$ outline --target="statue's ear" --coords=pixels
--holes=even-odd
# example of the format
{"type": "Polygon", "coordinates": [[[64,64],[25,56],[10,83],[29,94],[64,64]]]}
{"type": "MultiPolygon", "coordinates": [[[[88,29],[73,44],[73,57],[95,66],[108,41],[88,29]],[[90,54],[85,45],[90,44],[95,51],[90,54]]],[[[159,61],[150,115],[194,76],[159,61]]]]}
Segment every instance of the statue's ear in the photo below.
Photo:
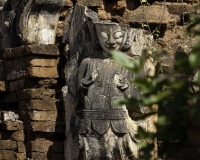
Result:
{"type": "Polygon", "coordinates": [[[99,43],[98,38],[97,36],[95,27],[94,22],[92,18],[88,16],[87,18],[87,22],[90,34],[92,43],[92,46],[96,49],[100,49],[101,48],[99,43]]]}
{"type": "Polygon", "coordinates": [[[130,50],[129,49],[131,46],[134,40],[135,34],[135,33],[134,29],[130,29],[132,28],[128,29],[125,31],[127,35],[126,34],[125,42],[122,48],[123,52],[124,51],[130,50]]]}

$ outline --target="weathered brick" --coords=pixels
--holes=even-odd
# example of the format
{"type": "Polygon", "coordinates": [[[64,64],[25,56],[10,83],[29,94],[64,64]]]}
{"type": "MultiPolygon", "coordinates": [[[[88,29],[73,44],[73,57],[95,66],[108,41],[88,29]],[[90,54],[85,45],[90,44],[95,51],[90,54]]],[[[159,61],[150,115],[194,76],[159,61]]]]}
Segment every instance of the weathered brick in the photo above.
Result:
{"type": "Polygon", "coordinates": [[[14,151],[6,150],[0,150],[0,160],[16,160],[15,153],[14,151]]]}
{"type": "MultiPolygon", "coordinates": [[[[173,4],[169,2],[166,2],[165,5],[168,9],[169,13],[174,14],[182,15],[186,13],[195,13],[196,9],[195,6],[197,5],[189,5],[186,3],[173,3],[173,4]]],[[[161,5],[160,3],[159,5],[161,5]]]]}
{"type": "Polygon", "coordinates": [[[26,153],[16,153],[16,160],[25,160],[26,158],[26,153]]]}
{"type": "Polygon", "coordinates": [[[10,138],[11,140],[20,141],[24,141],[25,137],[24,133],[21,129],[21,131],[17,131],[12,134],[10,138]]]}
{"type": "Polygon", "coordinates": [[[20,153],[25,153],[26,152],[26,148],[25,147],[24,142],[17,142],[17,152],[20,153]]]}
{"type": "Polygon", "coordinates": [[[37,77],[40,78],[58,78],[59,76],[59,72],[57,67],[27,67],[27,68],[15,70],[13,70],[8,73],[6,78],[8,81],[15,80],[23,78],[37,77]]]}
{"type": "Polygon", "coordinates": [[[73,4],[72,0],[66,0],[64,5],[68,7],[72,7],[73,5],[73,4]]]}
{"type": "Polygon", "coordinates": [[[130,23],[140,23],[138,24],[144,23],[163,24],[167,25],[168,24],[172,25],[171,24],[175,25],[180,19],[180,16],[178,15],[169,14],[168,9],[163,5],[164,6],[153,5],[149,6],[144,6],[146,7],[141,6],[139,7],[135,10],[131,12],[129,18],[126,20],[130,23]],[[162,15],[158,14],[154,14],[156,13],[160,13],[161,9],[163,13],[162,15]],[[144,14],[140,14],[144,12],[146,14],[142,15],[144,14]],[[162,17],[162,22],[161,20],[162,17]]]}
{"type": "Polygon", "coordinates": [[[0,92],[5,92],[6,90],[6,82],[4,81],[0,81],[0,92]]]}
{"type": "Polygon", "coordinates": [[[6,74],[7,74],[5,70],[1,70],[0,68],[0,79],[1,81],[5,81],[6,79],[6,74]]]}
{"type": "Polygon", "coordinates": [[[60,101],[57,99],[31,99],[32,100],[20,101],[18,105],[19,106],[19,110],[30,111],[31,110],[49,111],[53,111],[62,110],[62,106],[60,101]]]}
{"type": "Polygon", "coordinates": [[[6,48],[3,54],[3,57],[6,59],[10,59],[18,57],[21,57],[29,55],[46,55],[55,56],[59,56],[59,50],[57,45],[25,45],[27,46],[22,46],[14,48],[6,48]]]}
{"type": "Polygon", "coordinates": [[[65,137],[66,139],[65,134],[63,131],[62,133],[58,132],[44,132],[40,131],[42,132],[38,131],[34,132],[29,128],[27,131],[25,128],[24,132],[26,133],[25,141],[28,142],[35,141],[44,140],[48,140],[54,142],[63,142],[64,145],[65,137]]]}
{"type": "Polygon", "coordinates": [[[16,141],[6,140],[0,140],[0,150],[16,150],[17,149],[17,145],[16,141]]]}
{"type": "Polygon", "coordinates": [[[56,95],[55,89],[50,89],[39,88],[35,89],[23,89],[25,90],[10,93],[6,93],[0,97],[1,102],[4,103],[18,102],[23,100],[34,99],[43,99],[54,98],[56,95]]]}
{"type": "Polygon", "coordinates": [[[16,81],[7,82],[7,86],[6,91],[7,91],[11,92],[25,89],[30,88],[55,88],[57,83],[57,80],[52,78],[48,79],[31,78],[24,78],[26,79],[14,80],[16,81]]]}
{"type": "Polygon", "coordinates": [[[89,0],[77,0],[77,3],[80,5],[86,5],[84,6],[94,7],[101,6],[103,2],[103,0],[91,0],[93,1],[89,0]]]}
{"type": "Polygon", "coordinates": [[[63,113],[62,112],[52,111],[39,111],[33,110],[35,111],[21,111],[19,114],[20,119],[24,121],[30,120],[33,121],[55,121],[59,122],[57,121],[62,121],[63,117],[63,113]]]}
{"type": "Polygon", "coordinates": [[[44,141],[34,141],[27,143],[27,149],[32,152],[41,152],[46,153],[44,152],[59,153],[63,153],[64,151],[64,146],[62,142],[53,142],[46,140],[44,141]]]}
{"type": "Polygon", "coordinates": [[[64,133],[64,124],[61,122],[55,122],[50,121],[46,122],[30,122],[25,123],[25,130],[30,130],[34,132],[38,132],[36,131],[43,132],[49,132],[64,133]]]}
{"type": "Polygon", "coordinates": [[[29,152],[27,156],[34,160],[64,160],[64,154],[56,154],[49,152],[45,153],[35,152],[29,152]]]}
{"type": "Polygon", "coordinates": [[[3,122],[1,125],[1,129],[4,130],[15,131],[19,130],[23,130],[24,129],[23,122],[21,121],[14,121],[16,122],[9,121],[5,121],[7,122],[3,122]]]}
{"type": "Polygon", "coordinates": [[[23,57],[12,59],[14,60],[9,60],[5,61],[5,70],[8,71],[15,69],[17,70],[18,69],[22,69],[28,67],[57,67],[60,61],[60,58],[58,57],[51,57],[47,58],[49,57],[35,56],[26,56],[28,57],[23,57]]]}
{"type": "Polygon", "coordinates": [[[27,157],[31,158],[29,159],[38,160],[47,160],[47,158],[46,153],[35,152],[31,152],[27,154],[27,157]]]}

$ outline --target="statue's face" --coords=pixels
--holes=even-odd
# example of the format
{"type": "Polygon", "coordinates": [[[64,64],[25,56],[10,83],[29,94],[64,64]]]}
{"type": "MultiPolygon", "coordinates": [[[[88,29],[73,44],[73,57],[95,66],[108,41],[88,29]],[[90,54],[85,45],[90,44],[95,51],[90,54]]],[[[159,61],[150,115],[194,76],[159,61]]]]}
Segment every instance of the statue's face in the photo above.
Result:
{"type": "Polygon", "coordinates": [[[118,25],[117,23],[96,23],[95,25],[98,39],[100,44],[104,51],[109,52],[112,50],[120,50],[124,44],[125,34],[118,25]]]}

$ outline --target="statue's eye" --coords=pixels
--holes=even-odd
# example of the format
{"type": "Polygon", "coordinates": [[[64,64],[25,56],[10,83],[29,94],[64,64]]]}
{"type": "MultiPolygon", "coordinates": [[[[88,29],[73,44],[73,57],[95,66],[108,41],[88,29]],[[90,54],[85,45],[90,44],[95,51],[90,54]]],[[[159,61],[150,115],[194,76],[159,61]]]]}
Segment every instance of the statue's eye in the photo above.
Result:
{"type": "Polygon", "coordinates": [[[108,35],[104,32],[101,32],[100,34],[102,38],[106,39],[107,40],[108,39],[108,35]]]}
{"type": "Polygon", "coordinates": [[[117,39],[121,38],[125,35],[123,33],[118,31],[119,32],[115,32],[114,34],[114,38],[117,39]]]}

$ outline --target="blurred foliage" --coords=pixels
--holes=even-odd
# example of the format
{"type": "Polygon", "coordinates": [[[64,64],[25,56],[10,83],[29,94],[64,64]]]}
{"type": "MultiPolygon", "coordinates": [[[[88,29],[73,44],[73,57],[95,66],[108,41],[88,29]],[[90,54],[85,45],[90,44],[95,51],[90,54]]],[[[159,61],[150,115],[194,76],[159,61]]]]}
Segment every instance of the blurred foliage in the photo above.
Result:
{"type": "MultiPolygon", "coordinates": [[[[200,113],[200,93],[199,89],[200,85],[200,74],[198,74],[199,67],[200,63],[200,40],[198,40],[197,45],[193,47],[192,51],[189,55],[183,52],[177,52],[175,55],[175,61],[169,72],[164,74],[162,71],[161,62],[157,60],[155,76],[148,76],[131,79],[131,83],[137,86],[143,93],[140,99],[136,99],[132,98],[128,99],[118,100],[114,103],[117,105],[127,104],[133,107],[140,106],[146,106],[152,108],[156,103],[158,106],[158,112],[152,112],[142,115],[141,119],[144,119],[149,116],[153,114],[158,114],[157,129],[157,133],[151,133],[147,131],[140,127],[139,128],[137,137],[144,140],[157,138],[157,140],[162,142],[159,148],[159,156],[163,158],[165,157],[169,158],[173,158],[184,146],[188,145],[188,141],[187,128],[189,125],[189,121],[198,113],[200,113]],[[194,81],[194,76],[197,77],[194,81]]],[[[146,56],[139,58],[135,58],[133,62],[132,60],[123,53],[116,51],[111,52],[112,56],[120,66],[127,68],[127,69],[136,73],[143,69],[144,64],[148,57],[146,56]]],[[[192,13],[190,19],[192,22],[185,32],[189,35],[195,35],[199,36],[200,32],[199,28],[200,26],[200,18],[192,13]]],[[[153,148],[153,143],[149,143],[146,140],[145,143],[139,144],[142,148],[143,154],[140,159],[150,159],[151,155],[150,154],[153,148]]],[[[150,51],[146,52],[146,54],[150,52],[150,55],[156,57],[160,54],[154,49],[150,51]]]]}

